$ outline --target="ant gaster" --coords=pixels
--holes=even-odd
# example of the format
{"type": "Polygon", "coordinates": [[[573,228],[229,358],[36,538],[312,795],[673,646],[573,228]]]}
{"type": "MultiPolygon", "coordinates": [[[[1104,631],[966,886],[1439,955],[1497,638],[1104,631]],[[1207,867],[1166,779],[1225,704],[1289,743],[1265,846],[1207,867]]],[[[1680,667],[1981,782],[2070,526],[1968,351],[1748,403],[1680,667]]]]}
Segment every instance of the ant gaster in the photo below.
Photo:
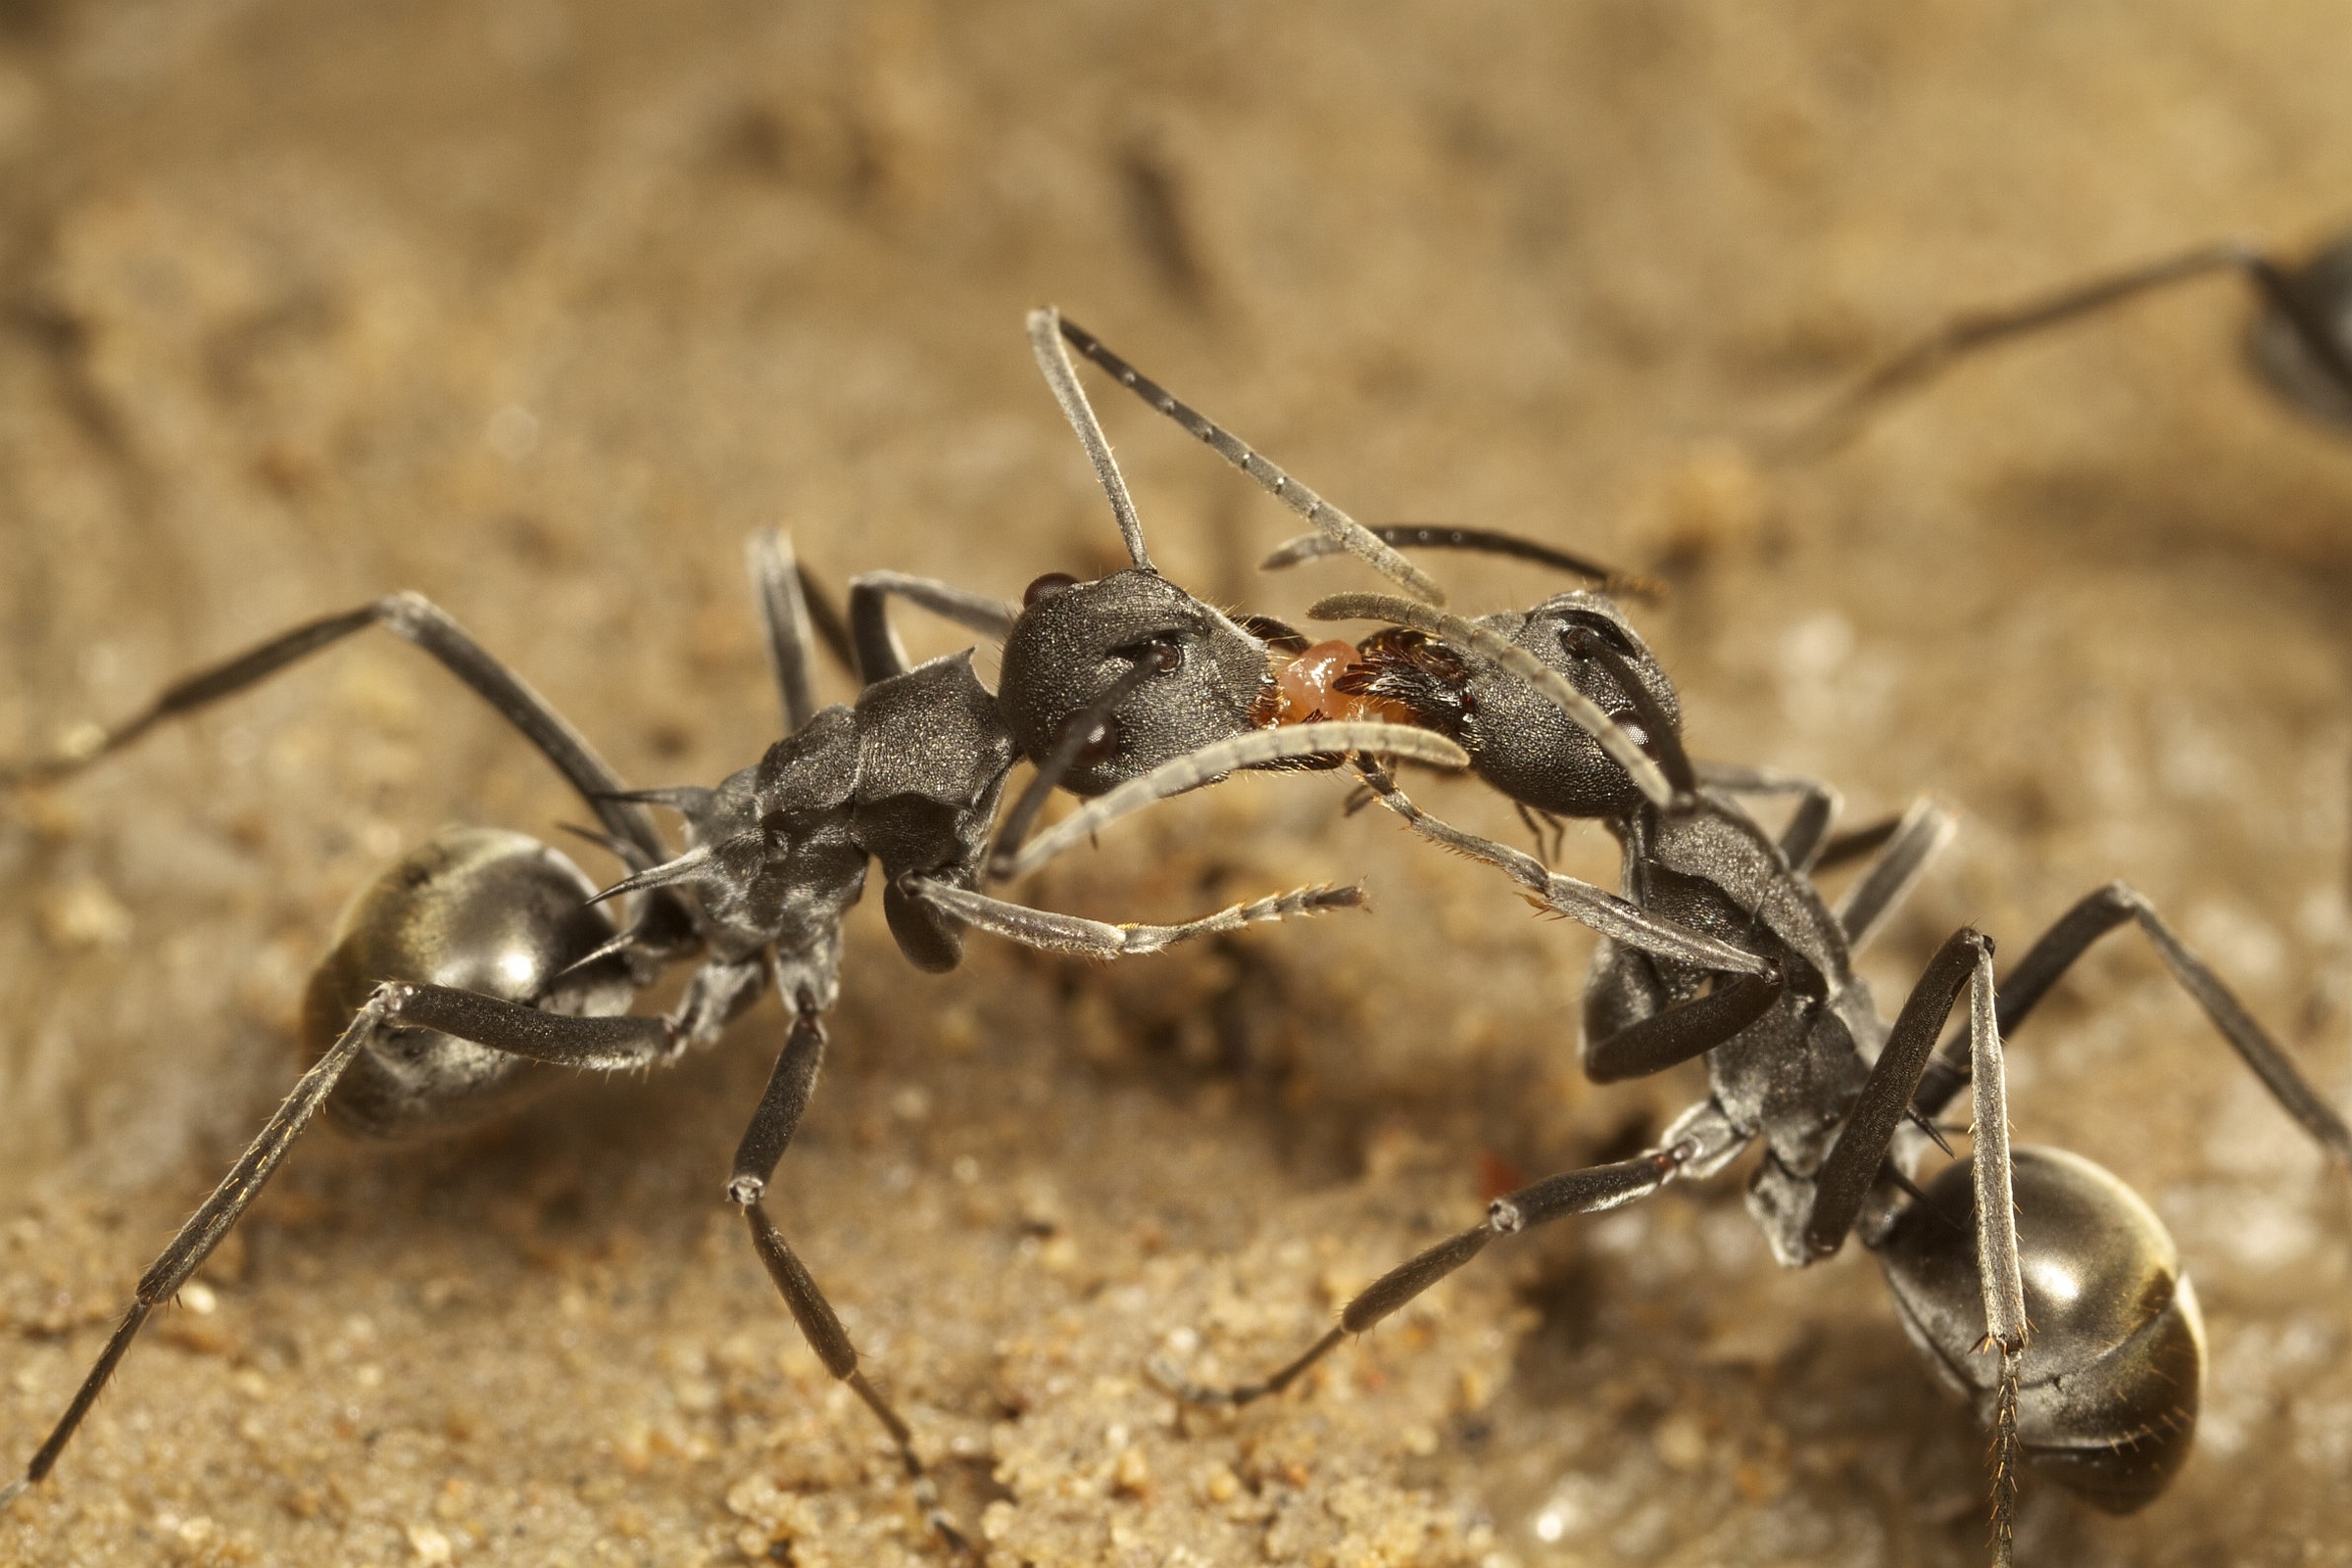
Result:
{"type": "MultiPolygon", "coordinates": [[[[1623,899],[1598,902],[1529,856],[1428,816],[1369,759],[1356,765],[1379,799],[1429,839],[1504,870],[1536,901],[1600,932],[1583,1005],[1582,1062],[1596,1082],[1638,1077],[1703,1056],[1710,1090],[1640,1156],[1549,1177],[1494,1200],[1484,1221],[1395,1267],[1348,1302],[1335,1328],[1266,1380],[1211,1390],[1156,1366],[1161,1381],[1189,1400],[1241,1403],[1282,1391],[1349,1335],[1363,1332],[1500,1239],[1556,1219],[1634,1203],[1679,1178],[1716,1175],[1753,1142],[1764,1146],[1746,1200],[1780,1262],[1797,1268],[1837,1252],[1850,1233],[1879,1254],[1908,1335],[1993,1433],[1994,1557],[2008,1562],[2021,1465],[2117,1512],[2140,1507],[2161,1492],[2190,1451],[2204,1361],[2202,1317],[2173,1242],[2151,1210],[2113,1175],[2070,1152],[2009,1146],[2001,1041],[2100,936],[2131,921],[2274,1097],[2337,1162],[2352,1166],[2352,1132],[2219,979],[2137,893],[2119,881],[2080,900],[1995,986],[1991,938],[1965,926],[1944,941],[1889,1024],[1852,965],[1954,830],[1950,816],[1924,799],[1898,819],[1833,839],[1838,797],[1824,784],[1765,770],[1696,763],[1685,754],[1673,685],[1608,594],[1575,590],[1522,612],[1468,618],[1444,611],[1434,584],[1416,569],[1389,573],[1416,597],[1343,593],[1309,609],[1314,619],[1385,619],[1392,628],[1332,656],[1326,690],[1432,727],[1461,743],[1477,775],[1526,810],[1601,821],[1621,844],[1623,899]],[[1922,1186],[1911,1174],[1943,1135],[1934,1121],[1965,1088],[1972,1091],[1974,1150],[1922,1186]],[[1828,863],[1869,857],[1873,862],[1835,909],[1812,880],[1828,863]],[[1776,840],[1739,803],[1743,795],[1795,795],[1799,804],[1776,840]],[[1938,1050],[1937,1037],[1964,990],[1967,1022],[1938,1050]]],[[[1367,530],[1066,323],[1080,352],[1319,525],[1267,562],[1279,566],[1347,549],[1380,566],[1385,545],[1452,546],[1539,559],[1609,580],[1592,564],[1491,533],[1410,526],[1367,530]]],[[[1106,796],[1034,842],[1012,868],[1037,863],[1116,812],[1106,796]]]]}
{"type": "MultiPolygon", "coordinates": [[[[735,1154],[726,1197],[744,1212],[755,1248],[818,1359],[856,1392],[886,1429],[937,1530],[955,1543],[904,1420],[865,1376],[839,1317],[765,1210],[762,1198],[810,1099],[827,1043],[822,1018],[837,997],[843,919],[879,860],[889,926],[906,958],[927,971],[956,966],[966,924],[1051,951],[1110,959],[1237,926],[1360,905],[1359,888],[1304,888],[1174,926],[1108,924],[1002,902],[974,891],[989,827],[1016,756],[1039,757],[1081,717],[1095,746],[1067,785],[1087,793],[1147,776],[1224,732],[1205,699],[1266,676],[1266,653],[1253,634],[1158,583],[1114,470],[1107,471],[1135,565],[1111,591],[1034,594],[1023,612],[925,579],[876,572],[852,582],[846,638],[863,686],[854,706],[816,708],[811,694],[810,602],[781,535],[755,537],[751,561],[784,710],[786,737],[717,786],[630,792],[578,732],[437,608],[406,592],[304,625],[172,685],[136,716],[50,760],[0,772],[0,783],[64,778],[163,722],[230,696],[360,630],[378,624],[427,653],[531,741],[598,817],[601,842],[633,872],[601,892],[561,853],[522,834],[480,828],[448,829],[402,858],[354,900],[308,990],[301,1032],[312,1063],[242,1157],[139,1281],[134,1301],[24,1476],[0,1491],[0,1508],[47,1475],[152,1311],[190,1280],[322,1107],[350,1129],[383,1137],[442,1133],[503,1108],[565,1069],[624,1072],[666,1063],[715,1038],[771,984],[792,1017],[775,1068],[735,1154]],[[1001,692],[985,690],[966,651],[908,667],[886,614],[897,596],[1010,644],[1001,692]],[[680,1001],[663,1016],[627,1014],[632,995],[677,961],[696,963],[680,1001]],[[684,818],[686,849],[672,855],[645,814],[654,805],[684,818]],[[636,906],[625,926],[605,912],[614,899],[636,906]]],[[[1361,723],[1301,728],[1197,774],[1333,752],[1368,751],[1459,766],[1459,750],[1427,729],[1361,723]]],[[[1049,317],[1030,333],[1045,373],[1084,436],[1094,429],[1049,317]]]]}

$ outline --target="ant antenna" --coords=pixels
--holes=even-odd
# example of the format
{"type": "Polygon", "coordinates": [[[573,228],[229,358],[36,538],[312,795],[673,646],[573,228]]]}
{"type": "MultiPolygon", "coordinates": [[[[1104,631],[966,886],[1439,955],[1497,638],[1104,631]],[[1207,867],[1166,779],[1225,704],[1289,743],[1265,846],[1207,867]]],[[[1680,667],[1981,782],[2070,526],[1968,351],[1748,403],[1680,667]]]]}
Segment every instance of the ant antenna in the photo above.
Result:
{"type": "Polygon", "coordinates": [[[1377,619],[1410,627],[1468,650],[1528,682],[1596,740],[1606,755],[1623,766],[1641,793],[1660,809],[1674,809],[1689,794],[1677,790],[1660,767],[1621,726],[1561,674],[1492,629],[1451,612],[1392,595],[1350,593],[1327,597],[1308,608],[1308,617],[1319,620],[1377,619]]]}
{"type": "Polygon", "coordinates": [[[1059,333],[1080,353],[1239,468],[1335,541],[1421,600],[1442,606],[1447,597],[1435,579],[1398,554],[1368,529],[1262,457],[1224,428],[1177,399],[1074,322],[1059,318],[1059,333]]]}
{"type": "MultiPolygon", "coordinates": [[[[1374,524],[1367,530],[1384,543],[1406,548],[1452,549],[1494,555],[1544,565],[1585,578],[1609,594],[1655,604],[1665,597],[1665,585],[1654,577],[1619,570],[1587,558],[1507,532],[1438,523],[1374,524]]],[[[1343,553],[1347,548],[1329,535],[1318,533],[1289,539],[1258,564],[1261,570],[1277,570],[1343,553]]]]}
{"type": "Polygon", "coordinates": [[[1007,878],[1025,875],[1108,824],[1153,804],[1214,781],[1235,770],[1306,758],[1354,753],[1377,753],[1456,770],[1468,766],[1468,755],[1446,737],[1414,726],[1376,722],[1325,721],[1250,731],[1182,756],[1099,797],[1022,848],[1001,873],[1007,878]]]}
{"type": "Polygon", "coordinates": [[[1099,420],[1088,400],[1060,339],[1067,329],[1055,308],[1033,310],[1027,318],[1027,328],[1035,358],[1056,400],[1076,433],[1107,496],[1133,565],[1141,570],[1154,570],[1145,546],[1140,518],[1099,420]]]}

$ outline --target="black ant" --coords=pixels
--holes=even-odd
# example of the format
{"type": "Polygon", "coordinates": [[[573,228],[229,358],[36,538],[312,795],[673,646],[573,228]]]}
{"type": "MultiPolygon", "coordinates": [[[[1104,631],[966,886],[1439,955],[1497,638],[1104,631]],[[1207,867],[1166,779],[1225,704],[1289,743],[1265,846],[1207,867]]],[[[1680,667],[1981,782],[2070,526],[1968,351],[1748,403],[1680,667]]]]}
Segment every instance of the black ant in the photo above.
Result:
{"type": "Polygon", "coordinates": [[[961,1543],[940,1509],[906,1424],[866,1377],[840,1319],[763,1207],[763,1196],[810,1100],[827,1043],[822,1018],[837,997],[843,918],[880,862],[887,921],[904,955],[924,971],[955,967],[969,924],[1043,950],[1111,959],[1259,922],[1360,906],[1360,888],[1306,887],[1176,925],[1113,925],[1002,902],[975,891],[989,830],[1013,762],[1062,749],[1061,783],[1087,794],[1191,767],[1189,782],[1335,752],[1373,752],[1460,766],[1459,749],[1427,729],[1377,723],[1308,725],[1187,763],[1272,676],[1258,637],[1159,578],[1049,317],[1030,332],[1042,368],[1103,471],[1135,567],[1088,588],[1042,578],[1021,611],[930,580],[878,572],[852,581],[845,637],[862,686],[854,706],[814,706],[810,602],[782,536],[755,537],[751,562],[784,710],[786,737],[717,786],[630,791],[574,728],[439,609],[408,592],[302,625],[171,686],[138,714],[55,760],[0,770],[0,784],[63,780],[169,720],[234,695],[363,629],[379,625],[428,654],[532,742],[602,824],[587,834],[632,872],[600,892],[564,855],[531,837],[486,827],[446,830],[398,859],[353,902],[309,986],[301,1022],[310,1066],[241,1158],[138,1282],[134,1301],[23,1477],[0,1489],[0,1509],[48,1474],[151,1313],[184,1286],[245,1210],[321,1107],[350,1130],[384,1138],[444,1133],[506,1109],[566,1069],[621,1073],[673,1062],[689,1048],[709,1045],[772,984],[792,1015],[772,1075],[737,1150],[725,1194],[745,1216],[754,1246],[815,1354],[880,1420],[941,1536],[961,1543]],[[897,596],[1009,644],[1000,692],[982,686],[967,650],[909,667],[886,615],[897,596]],[[696,964],[679,1001],[664,1016],[628,1014],[633,995],[682,960],[696,964]],[[649,805],[678,813],[687,848],[672,854],[646,815],[649,805]]]}
{"type": "MultiPolygon", "coordinates": [[[[1362,1333],[1499,1240],[1556,1219],[1634,1203],[1678,1179],[1713,1176],[1760,1141],[1747,1204],[1782,1264],[1802,1268],[1857,1237],[1881,1258],[1908,1335],[1993,1433],[1994,1559],[2009,1561],[2019,1468],[2054,1480],[2113,1512],[2139,1508],[2161,1493],[2191,1449],[2204,1363],[2202,1317],[2171,1238],[2146,1204],[2105,1170],[2063,1151],[2009,1147],[2002,1042],[2101,935],[2132,922],[2278,1103],[2338,1162],[2352,1166],[2352,1130],[2145,899],[2118,881],[2080,900],[1995,986],[1992,939],[1970,927],[1951,933],[1888,1023],[1851,964],[1953,832],[1950,816],[1924,799],[1901,817],[1835,839],[1836,792],[1787,774],[1694,762],[1684,750],[1675,689],[1611,596],[1584,589],[1475,621],[1445,610],[1434,581],[1382,556],[1390,544],[1451,546],[1538,559],[1609,580],[1592,563],[1482,531],[1362,527],[1073,325],[1062,325],[1080,352],[1319,526],[1269,559],[1280,566],[1348,549],[1415,595],[1343,594],[1318,602],[1309,617],[1390,622],[1356,648],[1328,644],[1291,708],[1257,710],[1259,723],[1328,708],[1423,723],[1460,743],[1477,775],[1527,811],[1603,822],[1623,851],[1622,899],[1549,872],[1537,858],[1429,816],[1370,759],[1355,765],[1378,799],[1433,842],[1504,870],[1535,901],[1600,932],[1584,1001],[1582,1061],[1594,1081],[1626,1080],[1703,1057],[1710,1091],[1639,1156],[1546,1178],[1494,1200],[1483,1221],[1392,1269],[1348,1301],[1333,1329],[1268,1378],[1234,1388],[1204,1388],[1158,1365],[1160,1381],[1188,1401],[1239,1404],[1284,1391],[1348,1336],[1362,1333]],[[1913,1178],[1931,1143],[1951,1151],[1935,1119],[1966,1089],[1972,1091],[1973,1153],[1922,1183],[1913,1178]],[[1871,857],[1869,868],[1835,909],[1812,881],[1827,864],[1871,857]],[[1738,797],[1780,794],[1799,801],[1777,839],[1758,824],[1738,797]],[[1938,1049],[1936,1037],[1965,990],[1967,1023],[1938,1049]]],[[[1114,793],[1081,809],[1001,865],[1015,874],[1061,851],[1130,805],[1114,793]]]]}

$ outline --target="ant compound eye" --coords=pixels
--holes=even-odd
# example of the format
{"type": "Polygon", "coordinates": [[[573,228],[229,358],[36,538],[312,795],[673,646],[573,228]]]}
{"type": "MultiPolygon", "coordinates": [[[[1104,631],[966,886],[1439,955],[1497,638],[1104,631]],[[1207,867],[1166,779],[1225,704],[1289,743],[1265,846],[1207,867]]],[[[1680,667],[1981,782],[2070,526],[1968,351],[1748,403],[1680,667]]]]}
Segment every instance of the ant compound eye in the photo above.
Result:
{"type": "Polygon", "coordinates": [[[1183,642],[1173,636],[1159,636],[1117,650],[1119,655],[1132,661],[1138,668],[1157,674],[1169,673],[1181,668],[1186,661],[1183,642]]]}
{"type": "Polygon", "coordinates": [[[1024,608],[1033,607],[1075,586],[1078,580],[1073,575],[1062,572],[1050,572],[1038,576],[1028,585],[1023,597],[1024,608]]]}
{"type": "Polygon", "coordinates": [[[1629,710],[1610,714],[1612,720],[1639,748],[1655,760],[1657,753],[1653,740],[1648,730],[1636,713],[1629,710]]]}
{"type": "Polygon", "coordinates": [[[1123,743],[1123,728],[1116,716],[1106,716],[1096,727],[1076,756],[1075,761],[1082,765],[1093,765],[1107,761],[1119,752],[1123,743]]]}

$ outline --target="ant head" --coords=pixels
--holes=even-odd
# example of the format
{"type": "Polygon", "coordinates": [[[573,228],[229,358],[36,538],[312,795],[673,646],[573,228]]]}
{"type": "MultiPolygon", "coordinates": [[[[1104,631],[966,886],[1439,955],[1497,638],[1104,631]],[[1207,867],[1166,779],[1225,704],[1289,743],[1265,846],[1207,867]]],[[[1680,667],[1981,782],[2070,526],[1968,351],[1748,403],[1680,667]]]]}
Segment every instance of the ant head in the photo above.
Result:
{"type": "MultiPolygon", "coordinates": [[[[1482,664],[1468,681],[1469,714],[1465,739],[1479,774],[1513,799],[1564,817],[1596,818],[1622,815],[1643,799],[1625,769],[1605,755],[1598,742],[1550,700],[1515,675],[1482,664]]],[[[1615,604],[1605,596],[1580,591],[1558,595],[1530,611],[1482,617],[1482,622],[1557,671],[1614,719],[1654,759],[1662,754],[1659,730],[1679,741],[1681,715],[1675,691],[1650,652],[1615,604]]]]}
{"type": "Polygon", "coordinates": [[[1138,566],[1084,583],[1057,572],[1034,581],[1004,649],[998,706],[1023,757],[1043,762],[1073,724],[1088,723],[1094,731],[1058,781],[1078,795],[1095,796],[1168,761],[1250,727],[1250,710],[1270,677],[1265,646],[1222,613],[1147,569],[1138,566]],[[1094,712],[1108,695],[1113,699],[1108,713],[1094,712]]]}

